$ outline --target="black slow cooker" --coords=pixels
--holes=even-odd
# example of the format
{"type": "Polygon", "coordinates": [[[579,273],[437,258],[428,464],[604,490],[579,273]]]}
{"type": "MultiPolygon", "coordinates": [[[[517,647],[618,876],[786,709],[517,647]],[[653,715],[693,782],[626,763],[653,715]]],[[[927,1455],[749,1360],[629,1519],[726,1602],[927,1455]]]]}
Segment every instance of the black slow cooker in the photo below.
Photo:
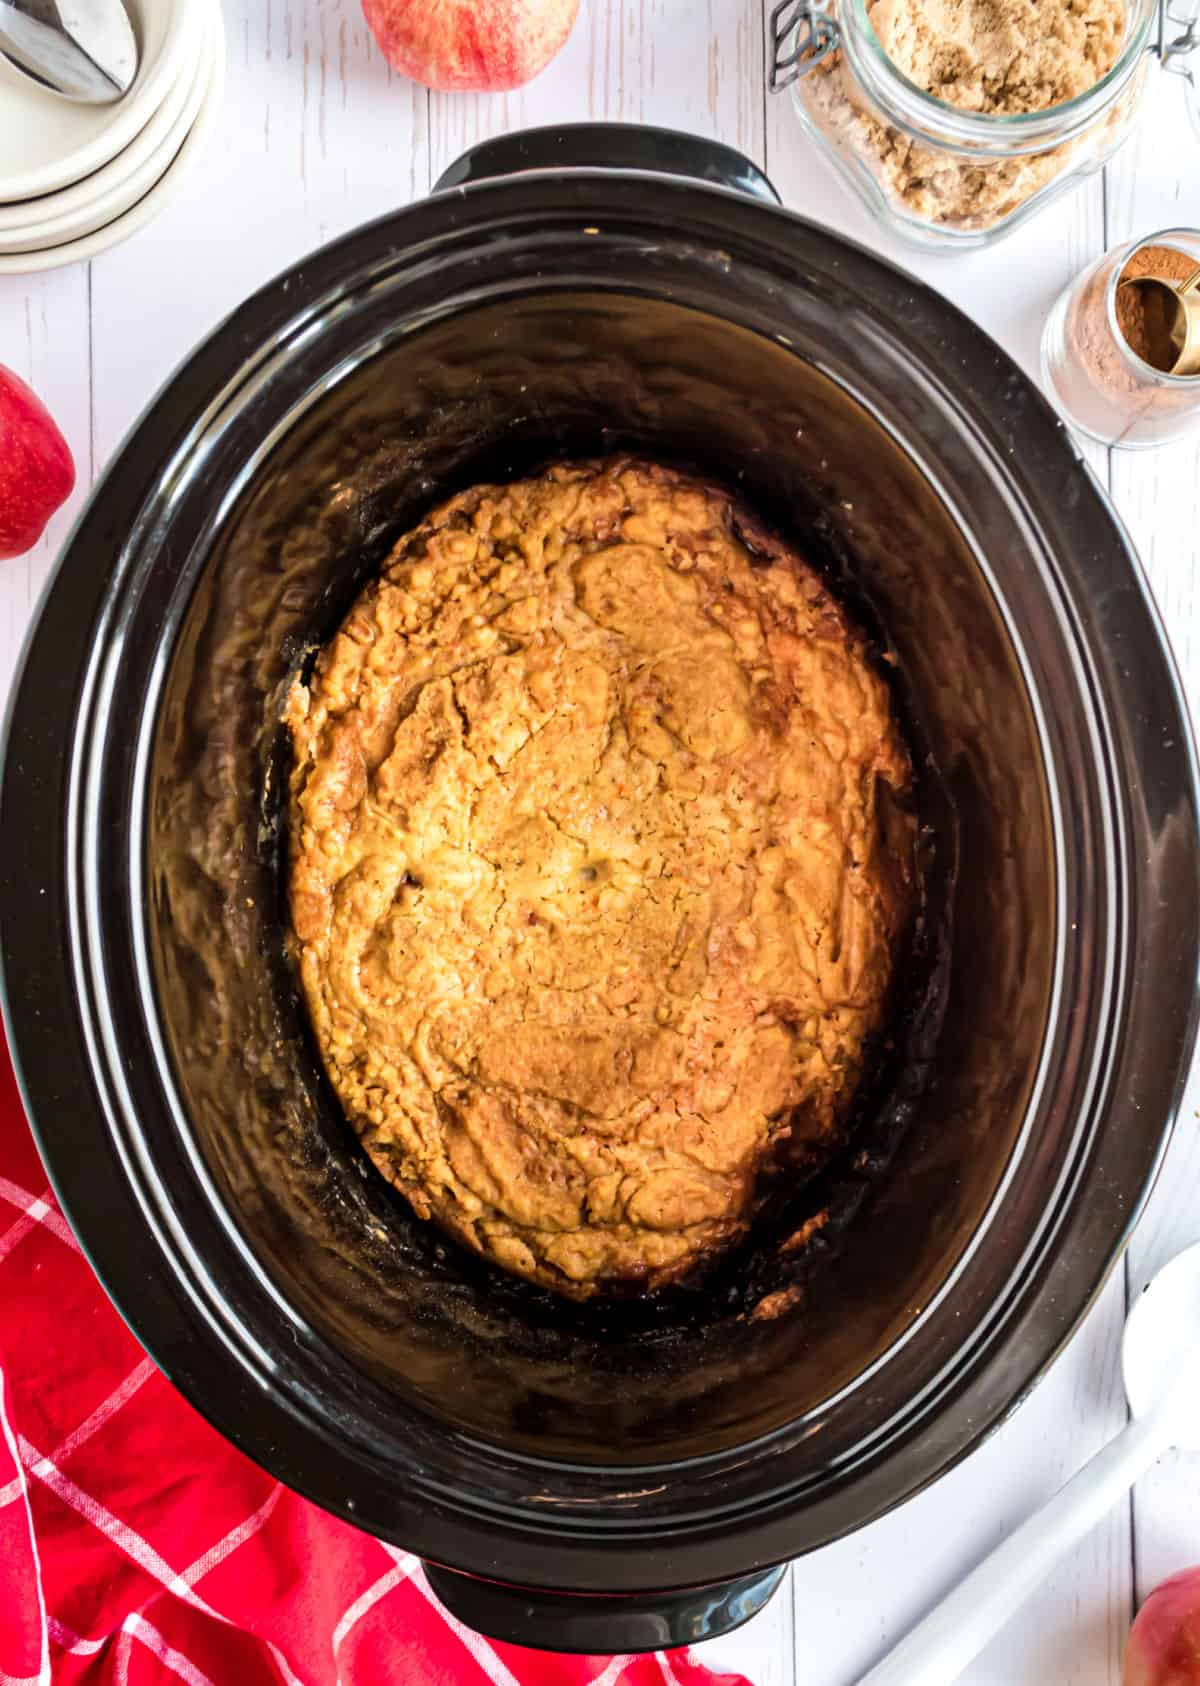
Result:
{"type": "Polygon", "coordinates": [[[1072,1333],[1128,1238],[1160,1161],[1194,1038],[1200,920],[1196,769],[1179,686],[1131,544],[1059,421],[1003,351],[926,285],[777,205],[754,167],[728,150],[646,129],[585,128],[512,137],[469,154],[430,199],[327,246],[261,290],[207,340],[153,402],[96,488],[64,553],[29,642],[9,722],[0,807],[0,897],[7,1018],[31,1117],[60,1201],[110,1294],[155,1359],[208,1420],[280,1478],[351,1522],[422,1554],[439,1595],[466,1621],[494,1635],[558,1648],[624,1651],[702,1637],[743,1620],[771,1594],[785,1561],[875,1519],[942,1473],[1009,1414],[1072,1333]],[[736,1294],[714,1292],[691,1310],[577,1312],[515,1286],[418,1223],[367,1165],[323,1079],[298,1002],[283,941],[280,696],[289,673],[336,624],[395,536],[450,490],[547,460],[628,449],[681,461],[727,482],[834,574],[892,651],[915,738],[955,813],[954,871],[946,873],[946,1015],[883,1151],[868,1119],[833,1174],[852,1216],[790,1315],[756,1320],[736,1294]]]}

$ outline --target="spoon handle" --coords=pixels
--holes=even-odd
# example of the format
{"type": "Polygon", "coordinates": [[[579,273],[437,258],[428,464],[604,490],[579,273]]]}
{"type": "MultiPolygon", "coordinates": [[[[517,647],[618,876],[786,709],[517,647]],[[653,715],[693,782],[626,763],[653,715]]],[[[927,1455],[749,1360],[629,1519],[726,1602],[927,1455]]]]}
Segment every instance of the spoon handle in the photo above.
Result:
{"type": "Polygon", "coordinates": [[[985,1559],[860,1682],[860,1686],[950,1686],[987,1642],[1044,1579],[1061,1554],[1091,1529],[1172,1441],[1169,1428],[1161,1418],[1131,1422],[1042,1507],[985,1559]]]}

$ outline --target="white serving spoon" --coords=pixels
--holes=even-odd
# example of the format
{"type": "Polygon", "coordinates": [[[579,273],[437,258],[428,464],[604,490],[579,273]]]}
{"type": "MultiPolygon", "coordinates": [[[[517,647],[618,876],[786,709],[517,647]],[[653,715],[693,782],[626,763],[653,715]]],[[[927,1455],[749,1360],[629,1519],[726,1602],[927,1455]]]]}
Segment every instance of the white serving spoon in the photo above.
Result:
{"type": "Polygon", "coordinates": [[[1200,1244],[1179,1255],[1155,1276],[1129,1314],[1123,1338],[1122,1365],[1131,1418],[1126,1428],[1077,1473],[1068,1484],[996,1549],[862,1681],[859,1686],[951,1686],[991,1637],[1039,1586],[1059,1557],[1096,1524],[1161,1454],[1172,1447],[1200,1452],[1200,1244]]]}
{"type": "Polygon", "coordinates": [[[138,45],[123,0],[0,0],[0,52],[14,67],[51,92],[81,104],[110,104],[122,98],[133,82],[139,63],[138,45]]]}

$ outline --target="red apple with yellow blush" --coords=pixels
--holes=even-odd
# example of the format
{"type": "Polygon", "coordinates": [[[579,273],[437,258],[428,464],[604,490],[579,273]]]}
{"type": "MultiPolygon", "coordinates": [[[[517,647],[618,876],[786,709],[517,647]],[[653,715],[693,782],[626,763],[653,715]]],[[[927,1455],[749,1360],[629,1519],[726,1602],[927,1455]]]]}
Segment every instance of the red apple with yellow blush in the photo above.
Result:
{"type": "Polygon", "coordinates": [[[363,11],[370,28],[389,63],[402,74],[433,89],[445,91],[497,91],[517,88],[538,74],[563,46],[575,21],[579,0],[363,0],[363,11]]]}
{"type": "Polygon", "coordinates": [[[1132,1626],[1124,1661],[1123,1686],[1200,1686],[1200,1566],[1176,1574],[1155,1588],[1142,1606],[1132,1626]]]}
{"type": "Polygon", "coordinates": [[[69,495],[75,484],[75,468],[69,447],[48,411],[28,385],[10,370],[0,364],[0,559],[18,556],[32,548],[42,534],[49,519],[69,495]]]}

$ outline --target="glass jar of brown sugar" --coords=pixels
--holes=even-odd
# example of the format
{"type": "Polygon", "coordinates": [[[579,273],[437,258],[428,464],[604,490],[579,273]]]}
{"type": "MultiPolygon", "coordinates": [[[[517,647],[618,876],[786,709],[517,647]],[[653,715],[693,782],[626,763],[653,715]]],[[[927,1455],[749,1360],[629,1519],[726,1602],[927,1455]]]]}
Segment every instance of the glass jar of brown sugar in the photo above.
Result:
{"type": "Polygon", "coordinates": [[[1190,6],[1194,0],[902,0],[778,0],[770,14],[767,73],[772,91],[790,87],[799,124],[875,214],[907,240],[948,251],[983,245],[1011,232],[1081,177],[1100,168],[1131,130],[1153,60],[1185,75],[1199,43],[1191,26],[1171,22],[1171,5],[1190,6]]]}
{"type": "Polygon", "coordinates": [[[1200,229],[1168,229],[1114,249],[1079,275],[1062,294],[1049,314],[1042,339],[1042,373],[1048,391],[1073,426],[1099,443],[1133,449],[1150,447],[1183,437],[1200,424],[1200,374],[1169,373],[1170,349],[1159,323],[1148,315],[1137,289],[1120,286],[1123,281],[1151,275],[1178,285],[1187,281],[1200,267],[1200,229]]]}

